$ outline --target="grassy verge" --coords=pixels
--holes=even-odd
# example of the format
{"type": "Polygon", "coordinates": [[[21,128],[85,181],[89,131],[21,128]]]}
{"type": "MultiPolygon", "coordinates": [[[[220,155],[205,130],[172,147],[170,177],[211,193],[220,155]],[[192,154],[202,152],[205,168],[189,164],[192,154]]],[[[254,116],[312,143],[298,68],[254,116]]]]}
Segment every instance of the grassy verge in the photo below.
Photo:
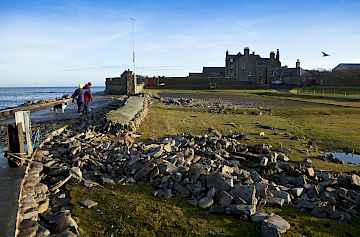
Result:
{"type": "MultiPolygon", "coordinates": [[[[318,155],[318,150],[312,148],[308,145],[309,137],[319,137],[325,140],[317,140],[329,146],[334,145],[333,149],[339,149],[350,140],[354,146],[359,143],[357,135],[357,128],[350,132],[351,128],[346,128],[346,122],[339,124],[344,127],[329,126],[334,131],[329,131],[324,123],[319,121],[311,123],[305,119],[302,125],[300,118],[296,119],[290,119],[286,116],[274,115],[265,115],[261,116],[241,114],[217,114],[195,111],[190,108],[177,107],[169,109],[167,105],[154,104],[150,106],[150,111],[139,131],[143,134],[142,139],[152,139],[182,133],[188,133],[197,135],[203,133],[210,127],[215,128],[225,134],[233,132],[245,132],[253,139],[246,141],[248,144],[263,143],[267,143],[273,146],[283,146],[290,149],[289,158],[295,161],[298,161],[318,155]],[[280,133],[275,133],[270,130],[266,130],[256,127],[256,123],[263,124],[282,129],[280,133]],[[303,139],[289,139],[294,135],[305,138],[303,139]],[[265,132],[266,136],[265,138],[259,136],[260,132],[265,132]],[[335,133],[334,137],[329,136],[331,133],[335,133]]],[[[320,168],[342,171],[347,171],[358,170],[359,167],[348,165],[343,165],[326,162],[320,160],[314,159],[314,165],[320,168]]],[[[313,119],[321,120],[320,116],[313,116],[313,119]]]]}
{"type": "Polygon", "coordinates": [[[155,198],[151,193],[151,187],[143,185],[120,186],[120,185],[90,192],[86,188],[79,186],[72,187],[70,193],[73,212],[80,220],[79,224],[81,229],[82,235],[91,237],[102,236],[195,236],[258,236],[258,231],[255,225],[230,216],[216,215],[209,214],[205,211],[187,204],[182,200],[172,199],[166,200],[155,198]],[[78,202],[85,198],[89,198],[99,203],[98,207],[91,209],[85,209],[80,207],[78,202]]]}
{"type": "MultiPolygon", "coordinates": [[[[95,237],[112,236],[224,236],[259,236],[260,228],[256,225],[246,221],[242,221],[235,217],[230,216],[209,214],[205,211],[187,204],[183,200],[177,199],[164,200],[153,197],[151,193],[153,189],[146,185],[118,186],[112,187],[108,186],[100,190],[89,190],[81,186],[73,186],[70,190],[71,204],[73,207],[73,214],[80,220],[79,225],[83,236],[95,237]],[[99,203],[97,207],[90,209],[80,208],[79,201],[88,198],[99,203]]],[[[307,236],[315,237],[346,236],[360,236],[360,225],[357,219],[352,225],[346,224],[340,224],[330,220],[317,218],[292,208],[285,208],[281,209],[266,209],[269,213],[273,212],[280,215],[288,221],[291,225],[291,229],[284,235],[288,237],[307,236]]]]}

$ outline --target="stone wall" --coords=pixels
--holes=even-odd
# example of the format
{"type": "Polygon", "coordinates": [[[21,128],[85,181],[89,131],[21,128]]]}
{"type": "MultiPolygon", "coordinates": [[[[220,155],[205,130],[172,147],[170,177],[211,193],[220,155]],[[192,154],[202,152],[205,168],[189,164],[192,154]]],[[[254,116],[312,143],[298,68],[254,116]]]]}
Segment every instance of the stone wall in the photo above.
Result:
{"type": "Polygon", "coordinates": [[[39,148],[34,153],[27,165],[24,178],[21,185],[20,189],[18,214],[17,215],[16,225],[15,236],[20,237],[39,237],[50,236],[50,231],[43,227],[38,223],[39,215],[47,211],[49,206],[48,188],[46,184],[41,183],[41,173],[43,169],[43,164],[37,161],[39,157],[44,155],[41,150],[42,145],[47,142],[51,141],[55,136],[63,132],[66,128],[65,126],[51,133],[42,143],[39,148]]]}
{"type": "Polygon", "coordinates": [[[148,106],[150,102],[150,98],[146,95],[145,94],[144,100],[143,107],[141,111],[140,111],[136,114],[134,119],[130,121],[129,126],[129,130],[132,131],[136,131],[140,126],[143,121],[147,115],[148,111],[148,106]]]}
{"type": "Polygon", "coordinates": [[[262,88],[266,88],[268,85],[260,85],[245,83],[241,81],[233,79],[221,77],[214,77],[210,78],[206,77],[168,77],[160,79],[159,83],[162,84],[159,88],[170,89],[241,89],[262,88]]]}

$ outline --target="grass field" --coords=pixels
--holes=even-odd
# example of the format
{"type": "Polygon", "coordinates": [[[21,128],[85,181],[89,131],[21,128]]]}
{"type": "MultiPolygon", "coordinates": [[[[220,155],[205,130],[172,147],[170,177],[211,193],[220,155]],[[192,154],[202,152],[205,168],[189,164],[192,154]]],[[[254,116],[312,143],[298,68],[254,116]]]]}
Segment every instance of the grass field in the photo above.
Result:
{"type": "MultiPolygon", "coordinates": [[[[266,143],[275,146],[283,146],[290,149],[289,158],[296,162],[306,158],[313,158],[314,165],[320,168],[342,171],[360,170],[357,166],[335,164],[321,161],[312,157],[319,155],[319,150],[355,150],[360,153],[360,131],[359,108],[349,108],[314,102],[317,98],[302,98],[310,101],[306,102],[289,100],[284,94],[271,91],[175,91],[168,90],[164,91],[151,91],[157,95],[169,94],[204,97],[208,100],[221,98],[225,100],[240,104],[246,101],[253,101],[254,107],[232,109],[223,114],[208,113],[198,109],[176,106],[167,106],[155,101],[150,107],[149,113],[139,131],[144,140],[182,133],[203,134],[210,126],[224,133],[237,132],[245,132],[252,138],[246,143],[266,143]],[[247,113],[255,110],[259,110],[258,106],[263,106],[271,108],[271,113],[260,116],[247,113]],[[267,125],[279,129],[276,134],[271,130],[257,128],[256,123],[267,125]],[[307,144],[313,140],[317,142],[317,148],[311,147],[307,144]],[[266,136],[260,137],[259,132],[265,132],[266,136]],[[300,139],[289,139],[295,136],[300,139]]],[[[71,201],[75,216],[79,217],[79,224],[83,232],[83,236],[259,236],[259,227],[253,224],[231,216],[211,215],[204,211],[186,204],[185,200],[178,199],[164,200],[153,197],[151,187],[144,185],[138,185],[106,187],[100,190],[89,190],[80,186],[76,186],[70,189],[71,201]],[[81,209],[78,203],[83,198],[89,198],[98,202],[99,206],[93,209],[81,209]]],[[[267,209],[268,212],[274,212],[279,214],[291,224],[291,229],[284,235],[289,237],[302,236],[324,237],[331,236],[360,236],[360,223],[357,219],[350,225],[337,223],[331,220],[317,218],[290,208],[280,209],[267,209]]],[[[331,103],[338,102],[332,99],[331,103]]]]}
{"type": "MultiPolygon", "coordinates": [[[[159,199],[152,196],[152,188],[145,185],[138,185],[122,186],[118,185],[113,187],[108,186],[100,190],[89,190],[81,186],[76,186],[72,188],[70,194],[73,213],[78,219],[78,223],[81,229],[82,236],[95,237],[126,236],[138,236],[151,237],[172,236],[176,237],[195,236],[236,236],[253,237],[260,236],[260,227],[247,221],[238,219],[234,216],[209,214],[205,211],[195,207],[191,206],[180,199],[171,199],[169,200],[159,199]],[[80,208],[79,201],[88,198],[99,203],[98,207],[91,209],[80,208]]],[[[267,209],[268,212],[273,212],[279,214],[289,222],[292,227],[284,236],[289,237],[307,236],[312,237],[353,236],[355,237],[360,236],[360,225],[358,221],[352,225],[346,224],[339,224],[332,220],[316,218],[291,208],[285,208],[281,209],[267,209]]]]}

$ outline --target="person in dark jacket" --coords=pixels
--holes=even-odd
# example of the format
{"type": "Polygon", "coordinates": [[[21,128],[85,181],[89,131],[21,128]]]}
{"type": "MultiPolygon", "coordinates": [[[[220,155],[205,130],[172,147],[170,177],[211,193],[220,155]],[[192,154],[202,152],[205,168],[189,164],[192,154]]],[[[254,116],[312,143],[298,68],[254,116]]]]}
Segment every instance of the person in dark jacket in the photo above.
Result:
{"type": "Polygon", "coordinates": [[[83,85],[81,84],[79,84],[79,88],[77,88],[74,92],[72,96],[72,102],[74,103],[76,99],[78,108],[78,113],[82,113],[83,111],[83,106],[84,102],[83,102],[82,98],[81,94],[82,96],[83,85]]]}
{"type": "Polygon", "coordinates": [[[82,94],[82,100],[84,103],[84,113],[86,113],[90,112],[90,105],[93,100],[93,96],[91,91],[92,83],[90,82],[83,87],[82,94]]]}

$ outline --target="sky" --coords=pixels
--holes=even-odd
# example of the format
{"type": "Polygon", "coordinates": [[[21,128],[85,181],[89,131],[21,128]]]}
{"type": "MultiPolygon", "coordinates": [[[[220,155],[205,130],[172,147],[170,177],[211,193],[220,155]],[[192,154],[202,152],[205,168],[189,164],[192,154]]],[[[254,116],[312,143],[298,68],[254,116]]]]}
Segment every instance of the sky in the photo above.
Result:
{"type": "Polygon", "coordinates": [[[203,66],[224,66],[225,53],[227,49],[232,54],[240,52],[246,47],[263,57],[269,57],[270,52],[280,48],[280,58],[283,65],[294,67],[296,60],[300,59],[302,67],[306,69],[330,69],[340,63],[360,63],[360,13],[360,0],[313,0],[309,1],[261,0],[254,1],[246,0],[176,0],[172,1],[144,0],[105,0],[101,1],[69,0],[0,0],[0,87],[15,86],[73,86],[81,82],[91,81],[94,85],[103,86],[106,77],[119,76],[125,69],[132,68],[132,46],[135,41],[135,51],[136,73],[145,75],[185,76],[190,72],[201,72],[203,66]],[[330,53],[331,57],[321,57],[321,50],[330,53]],[[131,18],[135,18],[133,31],[131,18]]]}

